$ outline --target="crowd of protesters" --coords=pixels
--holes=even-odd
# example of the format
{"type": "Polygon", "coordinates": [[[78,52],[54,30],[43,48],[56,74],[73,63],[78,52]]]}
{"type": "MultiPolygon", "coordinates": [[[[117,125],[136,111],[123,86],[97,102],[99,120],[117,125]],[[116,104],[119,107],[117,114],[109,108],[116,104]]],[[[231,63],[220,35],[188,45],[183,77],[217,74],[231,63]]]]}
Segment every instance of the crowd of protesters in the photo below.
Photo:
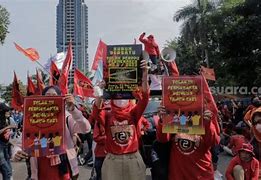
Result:
{"type": "MultiPolygon", "coordinates": [[[[159,106],[157,113],[143,116],[144,110],[148,102],[148,92],[147,81],[144,81],[143,88],[136,93],[137,104],[135,101],[123,100],[114,100],[109,103],[104,103],[100,97],[97,98],[95,103],[92,108],[92,112],[80,103],[77,108],[71,109],[66,108],[73,119],[74,113],[81,112],[83,120],[76,120],[70,119],[70,124],[67,130],[73,132],[68,134],[68,147],[79,147],[78,155],[81,154],[84,161],[83,163],[78,157],[78,165],[76,156],[73,158],[74,163],[71,163],[72,167],[63,171],[62,177],[59,167],[56,171],[53,167],[51,177],[58,179],[77,179],[79,171],[77,166],[86,164],[94,166],[92,176],[98,179],[146,179],[145,169],[150,167],[153,180],[162,179],[170,180],[185,179],[213,179],[218,161],[219,153],[223,153],[227,156],[233,157],[224,175],[228,179],[258,179],[259,175],[259,162],[261,158],[259,147],[261,144],[261,99],[258,97],[253,98],[250,104],[243,105],[243,101],[233,100],[222,102],[217,102],[220,132],[218,132],[213,123],[213,112],[207,109],[204,113],[204,126],[206,131],[204,136],[181,134],[170,134],[162,133],[162,117],[166,112],[164,106],[159,106]],[[84,141],[88,142],[88,148],[84,150],[82,145],[84,141]],[[91,151],[93,142],[95,144],[94,153],[91,151]],[[150,148],[146,148],[146,142],[149,142],[150,148]],[[93,129],[91,134],[89,123],[93,129]],[[79,122],[81,126],[77,125],[79,122]]],[[[27,154],[16,145],[12,145],[9,139],[16,139],[23,135],[21,131],[23,116],[21,112],[12,109],[2,102],[0,105],[1,123],[0,134],[0,154],[1,172],[4,179],[11,179],[12,175],[11,158],[11,149],[15,149],[14,156],[14,160],[29,159],[30,168],[28,171],[28,179],[46,179],[46,175],[42,169],[48,167],[48,161],[44,158],[29,158],[27,154]]],[[[58,87],[48,87],[44,92],[49,94],[52,93],[56,95],[60,94],[58,87]]],[[[74,102],[73,97],[69,95],[69,104],[74,102]]],[[[67,163],[71,164],[67,160],[60,163],[67,163]]]]}
{"type": "MultiPolygon", "coordinates": [[[[11,109],[5,103],[0,103],[0,171],[4,180],[12,179],[12,172],[11,159],[18,161],[26,159],[28,179],[37,180],[45,179],[60,180],[79,179],[79,166],[86,164],[93,167],[91,177],[84,177],[93,180],[146,180],[146,169],[150,167],[152,180],[191,180],[195,179],[208,180],[222,178],[218,170],[218,162],[220,153],[233,157],[228,166],[224,176],[229,180],[255,180],[261,177],[259,162],[261,161],[261,98],[257,96],[252,99],[250,103],[246,104],[239,100],[232,100],[220,102],[204,107],[203,120],[205,135],[194,135],[182,133],[171,134],[162,132],[163,118],[167,112],[165,106],[159,105],[157,112],[148,115],[144,113],[150,99],[148,76],[148,63],[142,59],[140,66],[142,70],[142,79],[140,88],[132,93],[136,100],[114,99],[107,103],[101,94],[103,86],[101,82],[95,93],[96,98],[92,107],[88,109],[84,104],[76,104],[74,97],[70,93],[65,96],[66,121],[65,132],[65,150],[63,154],[43,157],[30,157],[17,141],[14,145],[10,139],[21,139],[22,133],[23,116],[21,112],[11,109]],[[83,145],[86,140],[88,149],[83,145]]],[[[153,35],[144,40],[145,32],[139,38],[145,45],[154,64],[159,55],[158,48],[153,35]]],[[[56,86],[48,86],[42,91],[42,96],[61,96],[61,90],[56,86]]]]}

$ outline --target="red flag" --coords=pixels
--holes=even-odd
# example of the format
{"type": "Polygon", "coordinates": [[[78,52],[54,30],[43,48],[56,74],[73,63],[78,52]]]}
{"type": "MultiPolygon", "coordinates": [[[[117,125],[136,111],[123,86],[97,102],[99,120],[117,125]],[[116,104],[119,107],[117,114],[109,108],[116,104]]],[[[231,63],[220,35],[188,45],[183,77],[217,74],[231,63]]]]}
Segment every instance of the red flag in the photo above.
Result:
{"type": "Polygon", "coordinates": [[[36,91],[36,88],[34,84],[28,74],[27,76],[27,96],[34,95],[36,91]]]}
{"type": "Polygon", "coordinates": [[[172,76],[179,76],[179,71],[175,61],[174,60],[170,62],[167,62],[168,70],[169,68],[169,75],[172,76]]]}
{"type": "Polygon", "coordinates": [[[16,74],[14,71],[14,77],[12,87],[13,87],[12,89],[12,93],[11,106],[15,109],[22,111],[23,101],[23,95],[22,97],[19,87],[19,85],[16,74]]]}
{"type": "Polygon", "coordinates": [[[72,47],[72,43],[70,42],[68,47],[66,57],[62,67],[61,74],[60,79],[59,77],[58,85],[60,88],[63,95],[67,94],[68,90],[68,77],[70,69],[71,64],[73,57],[72,47]]]}
{"type": "Polygon", "coordinates": [[[14,43],[17,50],[21,52],[26,56],[32,61],[36,61],[40,58],[38,53],[36,49],[33,48],[29,48],[25,49],[18,45],[19,44],[14,43]]]}
{"type": "Polygon", "coordinates": [[[215,126],[217,132],[220,133],[220,130],[218,122],[218,109],[216,105],[215,101],[213,97],[207,82],[204,76],[203,77],[203,87],[204,103],[204,109],[209,110],[213,113],[214,117],[213,119],[213,123],[215,126]]]}
{"type": "Polygon", "coordinates": [[[51,61],[50,71],[50,75],[51,75],[49,79],[49,83],[50,87],[52,85],[57,85],[60,75],[60,72],[54,61],[51,61]]]}
{"type": "Polygon", "coordinates": [[[37,83],[37,87],[35,93],[35,95],[42,95],[42,92],[45,87],[44,83],[42,79],[42,75],[40,74],[38,70],[36,70],[36,75],[37,83]]]}
{"type": "Polygon", "coordinates": [[[100,40],[98,45],[94,59],[92,66],[92,70],[97,70],[98,65],[98,61],[101,60],[105,61],[106,60],[107,52],[107,45],[101,40],[100,40]]]}
{"type": "Polygon", "coordinates": [[[216,79],[214,69],[203,67],[205,66],[201,66],[201,73],[206,79],[215,81],[216,79]]]}
{"type": "Polygon", "coordinates": [[[93,92],[93,88],[91,80],[83,74],[77,69],[75,69],[74,74],[74,94],[77,95],[84,97],[94,97],[93,92]]]}

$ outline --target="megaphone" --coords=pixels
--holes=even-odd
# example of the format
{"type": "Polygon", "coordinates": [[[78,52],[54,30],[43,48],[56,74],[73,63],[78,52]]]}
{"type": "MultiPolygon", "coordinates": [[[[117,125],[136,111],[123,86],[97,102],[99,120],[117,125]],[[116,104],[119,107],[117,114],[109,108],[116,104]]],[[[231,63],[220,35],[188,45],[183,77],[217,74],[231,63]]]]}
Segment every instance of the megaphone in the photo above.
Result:
{"type": "Polygon", "coordinates": [[[174,49],[168,47],[164,48],[161,52],[161,58],[163,61],[170,62],[174,60],[175,60],[176,56],[176,51],[174,49]]]}

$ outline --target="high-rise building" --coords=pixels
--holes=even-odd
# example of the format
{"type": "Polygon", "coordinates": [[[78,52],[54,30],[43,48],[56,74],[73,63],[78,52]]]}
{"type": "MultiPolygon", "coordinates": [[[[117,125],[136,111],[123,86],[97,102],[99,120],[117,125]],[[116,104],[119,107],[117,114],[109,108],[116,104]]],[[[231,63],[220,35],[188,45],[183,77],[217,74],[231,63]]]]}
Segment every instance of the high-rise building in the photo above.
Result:
{"type": "Polygon", "coordinates": [[[72,82],[74,69],[77,68],[85,74],[88,70],[88,55],[87,51],[88,47],[88,8],[84,1],[85,0],[59,0],[59,4],[57,6],[57,18],[56,23],[57,21],[56,28],[57,29],[56,36],[56,42],[57,52],[66,51],[69,43],[72,40],[73,54],[72,71],[69,76],[70,81],[72,82]]]}

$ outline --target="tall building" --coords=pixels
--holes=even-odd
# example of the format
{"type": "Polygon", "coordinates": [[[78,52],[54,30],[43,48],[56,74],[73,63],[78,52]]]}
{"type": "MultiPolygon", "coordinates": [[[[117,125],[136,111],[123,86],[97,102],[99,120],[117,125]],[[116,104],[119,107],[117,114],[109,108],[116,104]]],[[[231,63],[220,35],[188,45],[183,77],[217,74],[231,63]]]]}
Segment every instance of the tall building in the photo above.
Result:
{"type": "Polygon", "coordinates": [[[77,68],[85,73],[88,71],[88,55],[87,51],[88,47],[88,8],[84,1],[85,0],[59,0],[59,4],[57,6],[57,18],[56,23],[57,21],[56,28],[57,29],[56,36],[56,42],[57,52],[66,51],[70,40],[71,42],[72,40],[73,54],[72,71],[69,76],[70,81],[72,82],[74,69],[77,68]]]}

